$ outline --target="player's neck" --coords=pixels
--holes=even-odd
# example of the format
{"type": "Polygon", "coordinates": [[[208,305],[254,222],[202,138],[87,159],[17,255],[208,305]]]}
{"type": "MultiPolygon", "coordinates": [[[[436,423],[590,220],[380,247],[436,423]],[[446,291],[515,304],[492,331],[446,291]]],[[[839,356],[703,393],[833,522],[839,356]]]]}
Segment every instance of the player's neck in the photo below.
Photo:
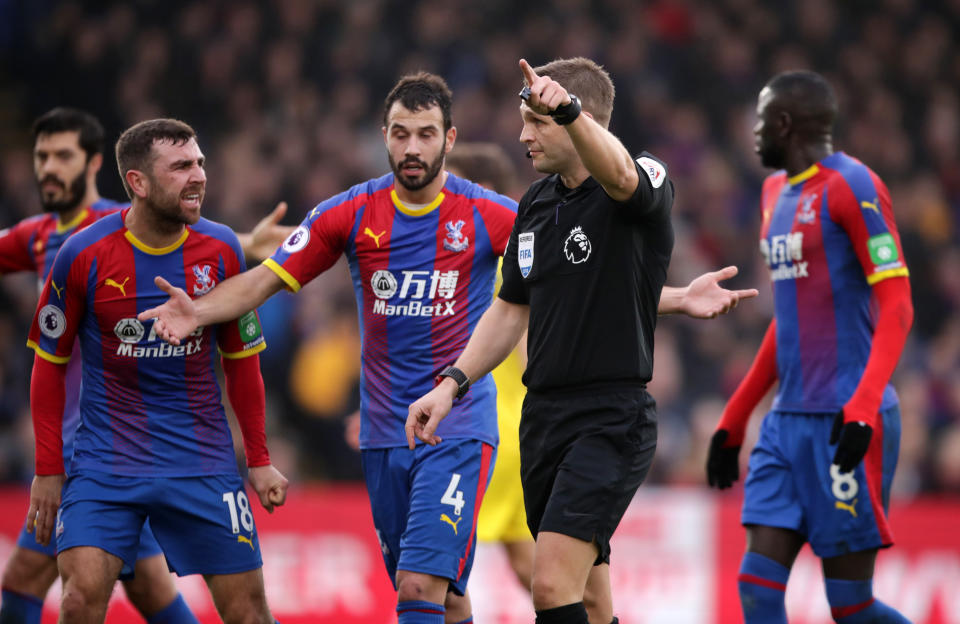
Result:
{"type": "Polygon", "coordinates": [[[157,249],[163,249],[178,242],[183,235],[185,225],[181,223],[175,223],[166,219],[158,219],[151,209],[145,205],[139,198],[135,198],[124,220],[124,225],[132,235],[146,246],[157,249]]]}
{"type": "Polygon", "coordinates": [[[437,197],[442,190],[447,180],[447,171],[442,169],[434,179],[426,186],[415,191],[408,189],[401,184],[395,184],[395,190],[398,199],[406,204],[429,204],[437,197]]]}
{"type": "Polygon", "coordinates": [[[789,151],[787,155],[786,170],[788,177],[792,177],[805,171],[815,164],[819,162],[833,153],[832,141],[829,138],[824,141],[802,145],[798,149],[789,151]]]}

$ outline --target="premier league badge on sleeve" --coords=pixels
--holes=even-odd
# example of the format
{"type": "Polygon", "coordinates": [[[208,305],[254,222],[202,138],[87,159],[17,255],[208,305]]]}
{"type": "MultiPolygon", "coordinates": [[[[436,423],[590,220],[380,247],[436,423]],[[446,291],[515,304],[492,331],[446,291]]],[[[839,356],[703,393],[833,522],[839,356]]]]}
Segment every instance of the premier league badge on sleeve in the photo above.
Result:
{"type": "Polygon", "coordinates": [[[534,259],[534,232],[526,232],[519,235],[518,256],[518,263],[522,277],[526,278],[529,274],[532,268],[534,259]]]}
{"type": "Polygon", "coordinates": [[[65,315],[60,308],[52,304],[47,304],[39,311],[38,320],[40,329],[44,336],[55,340],[64,334],[66,327],[66,320],[65,315]]]}

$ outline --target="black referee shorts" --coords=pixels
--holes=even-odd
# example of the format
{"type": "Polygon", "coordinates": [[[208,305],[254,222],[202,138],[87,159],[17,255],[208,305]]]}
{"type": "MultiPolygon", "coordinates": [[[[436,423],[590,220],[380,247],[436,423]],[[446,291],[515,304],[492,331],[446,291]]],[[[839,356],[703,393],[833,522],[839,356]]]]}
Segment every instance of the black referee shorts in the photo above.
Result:
{"type": "Polygon", "coordinates": [[[644,390],[639,388],[617,389],[584,395],[528,393],[524,402],[520,427],[521,475],[528,526],[535,538],[540,531],[555,532],[598,544],[599,552],[595,565],[609,562],[610,539],[625,511],[652,464],[657,436],[655,400],[644,390]]]}

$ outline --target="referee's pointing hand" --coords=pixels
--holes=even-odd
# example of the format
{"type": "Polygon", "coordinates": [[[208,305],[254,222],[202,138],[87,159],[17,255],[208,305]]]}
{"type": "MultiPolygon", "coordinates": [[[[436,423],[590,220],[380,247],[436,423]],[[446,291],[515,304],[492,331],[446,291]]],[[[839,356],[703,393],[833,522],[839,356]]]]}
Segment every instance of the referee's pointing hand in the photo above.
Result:
{"type": "Polygon", "coordinates": [[[570,103],[571,99],[565,88],[548,76],[538,76],[534,70],[525,59],[520,59],[519,64],[528,88],[521,92],[521,97],[525,99],[526,104],[534,113],[548,115],[557,108],[570,103]]]}

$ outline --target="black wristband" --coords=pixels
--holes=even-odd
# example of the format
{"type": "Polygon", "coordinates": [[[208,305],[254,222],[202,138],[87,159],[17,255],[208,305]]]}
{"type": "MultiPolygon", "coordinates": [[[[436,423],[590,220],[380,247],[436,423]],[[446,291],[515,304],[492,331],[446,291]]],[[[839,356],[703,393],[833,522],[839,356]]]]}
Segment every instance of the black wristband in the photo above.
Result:
{"type": "MultiPolygon", "coordinates": [[[[571,123],[580,115],[582,108],[579,98],[573,94],[568,94],[570,98],[570,102],[565,105],[561,105],[549,113],[552,119],[559,125],[566,125],[571,123]]],[[[524,102],[528,101],[531,95],[530,87],[524,86],[518,95],[524,102]]]]}
{"type": "Polygon", "coordinates": [[[463,397],[469,389],[471,382],[464,372],[452,365],[447,367],[436,376],[436,383],[439,384],[445,376],[454,380],[458,385],[458,391],[454,399],[459,399],[463,397]]]}
{"type": "Polygon", "coordinates": [[[573,122],[580,115],[582,108],[579,98],[573,94],[569,94],[570,102],[567,104],[559,106],[549,114],[558,125],[567,125],[573,122]]]}

